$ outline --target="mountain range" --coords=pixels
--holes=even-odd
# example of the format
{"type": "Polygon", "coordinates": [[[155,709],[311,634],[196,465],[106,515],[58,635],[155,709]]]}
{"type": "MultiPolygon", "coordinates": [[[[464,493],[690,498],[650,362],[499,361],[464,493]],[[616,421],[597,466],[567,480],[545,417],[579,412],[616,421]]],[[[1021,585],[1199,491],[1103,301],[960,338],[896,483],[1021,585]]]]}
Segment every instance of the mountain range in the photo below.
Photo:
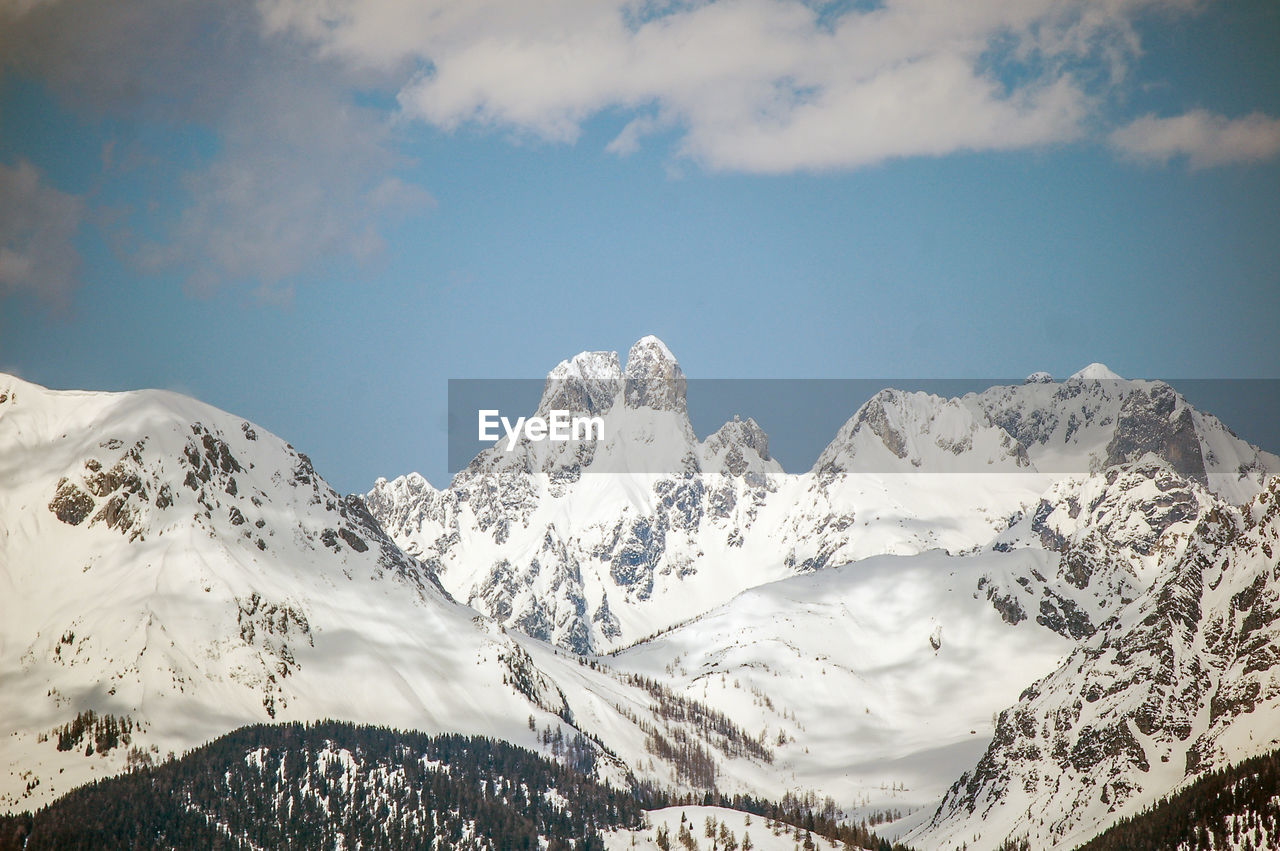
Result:
{"type": "Polygon", "coordinates": [[[572,740],[599,781],[620,788],[812,801],[918,848],[1074,847],[1199,778],[1280,745],[1279,458],[1247,443],[1163,381],[1125,380],[1096,363],[1060,382],[1044,374],[953,399],[886,388],[856,409],[807,472],[784,473],[755,419],[737,416],[701,440],[688,419],[688,382],[668,347],[648,336],[627,354],[583,352],[551,370],[538,411],[562,409],[603,417],[607,438],[584,444],[531,443],[485,449],[442,490],[415,474],[379,481],[363,496],[338,495],[296,448],[252,423],[177,394],[58,392],[0,376],[0,810],[34,809],[93,779],[153,765],[246,725],[328,719],[499,739],[564,760],[572,740]]]}

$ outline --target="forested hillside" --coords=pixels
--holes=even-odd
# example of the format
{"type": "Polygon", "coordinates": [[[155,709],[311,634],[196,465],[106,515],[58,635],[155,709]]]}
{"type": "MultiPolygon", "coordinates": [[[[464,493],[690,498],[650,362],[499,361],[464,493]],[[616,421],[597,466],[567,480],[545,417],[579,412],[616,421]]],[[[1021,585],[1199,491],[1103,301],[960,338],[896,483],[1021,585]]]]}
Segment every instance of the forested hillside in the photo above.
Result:
{"type": "Polygon", "coordinates": [[[1134,818],[1124,820],[1081,847],[1078,851],[1119,851],[1123,849],[1154,848],[1194,851],[1213,849],[1241,849],[1245,851],[1260,851],[1280,847],[1280,750],[1275,750],[1205,776],[1187,788],[1155,805],[1134,818]]]}
{"type": "Polygon", "coordinates": [[[635,797],[596,782],[589,776],[510,744],[477,737],[437,736],[336,722],[245,727],[177,759],[83,787],[31,815],[0,817],[0,849],[99,849],[151,847],[225,849],[378,848],[393,849],[413,847],[497,849],[538,847],[540,838],[548,849],[602,849],[601,829],[641,826],[645,815],[635,797]]]}

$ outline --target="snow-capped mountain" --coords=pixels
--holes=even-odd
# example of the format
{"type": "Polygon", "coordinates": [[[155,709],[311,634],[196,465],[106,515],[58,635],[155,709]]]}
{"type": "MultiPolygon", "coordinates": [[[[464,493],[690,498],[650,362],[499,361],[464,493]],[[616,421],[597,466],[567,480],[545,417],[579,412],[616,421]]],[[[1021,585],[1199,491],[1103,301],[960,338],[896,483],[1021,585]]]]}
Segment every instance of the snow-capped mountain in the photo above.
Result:
{"type": "MultiPolygon", "coordinates": [[[[1254,495],[1267,474],[1280,473],[1280,459],[1245,443],[1161,382],[1125,381],[1097,363],[1059,384],[1038,373],[1023,384],[953,399],[889,389],[875,395],[853,414],[807,473],[786,474],[768,452],[768,438],[753,420],[734,419],[700,443],[687,418],[686,378],[667,346],[648,336],[632,347],[624,366],[615,352],[583,352],[550,372],[538,413],[561,409],[601,416],[607,423],[604,441],[522,443],[513,450],[486,449],[442,491],[415,474],[377,482],[364,500],[399,545],[431,567],[450,592],[506,625],[581,653],[620,647],[700,614],[761,583],[878,555],[920,553],[937,547],[956,553],[983,546],[1019,516],[1031,516],[1048,487],[1154,454],[1179,473],[1231,502],[1254,495]]],[[[1078,632],[1096,626],[1099,609],[1073,627],[1078,632]]]]}
{"type": "Polygon", "coordinates": [[[719,770],[730,789],[738,763],[748,767],[768,752],[727,745],[723,729],[712,735],[691,703],[680,718],[662,716],[657,686],[627,680],[503,628],[449,597],[429,570],[391,542],[357,497],[340,498],[315,471],[306,456],[257,426],[191,399],[164,392],[104,393],[56,392],[3,375],[0,382],[0,683],[0,808],[32,807],[78,784],[171,751],[178,752],[248,723],[329,718],[489,736],[545,750],[542,730],[581,730],[599,742],[601,772],[620,784],[630,776],[699,789],[719,770]],[[652,750],[668,738],[683,741],[704,757],[696,777],[674,754],[652,750]]]}
{"type": "Polygon", "coordinates": [[[1214,416],[1197,410],[1171,386],[1161,381],[1124,380],[1101,364],[1094,363],[1059,384],[1044,380],[1046,375],[1032,376],[1021,385],[993,387],[983,393],[967,395],[961,400],[1018,441],[1037,470],[1056,475],[1093,473],[1115,464],[1137,460],[1151,452],[1167,461],[1178,474],[1205,485],[1229,502],[1240,503],[1259,493],[1268,477],[1280,473],[1280,458],[1242,441],[1214,416]]]}
{"type": "Polygon", "coordinates": [[[1001,714],[992,743],[976,767],[956,781],[933,818],[911,837],[923,847],[995,847],[1007,837],[1027,837],[1034,848],[1071,848],[1116,821],[1208,771],[1280,745],[1280,479],[1272,479],[1267,488],[1241,507],[1217,505],[1202,516],[1180,553],[1166,560],[1152,589],[1132,602],[1080,646],[1053,673],[1027,688],[1015,705],[1001,714]]]}
{"type": "Polygon", "coordinates": [[[607,421],[602,439],[561,443],[527,440],[483,451],[441,491],[416,474],[378,483],[364,499],[335,494],[300,452],[256,425],[174,393],[60,393],[0,375],[0,809],[34,806],[84,781],[202,743],[248,723],[326,718],[489,736],[542,750],[581,732],[606,780],[779,798],[788,793],[831,795],[845,812],[911,811],[888,829],[925,847],[994,847],[1013,834],[1047,845],[1084,838],[1201,772],[1271,746],[1280,722],[1275,676],[1277,488],[1280,459],[1250,446],[1160,382],[1126,381],[1096,365],[1059,384],[1046,375],[956,399],[885,389],[857,409],[806,473],[783,473],[759,424],[740,415],[700,441],[688,418],[687,380],[671,352],[656,338],[644,338],[628,354],[582,353],[551,370],[538,409],[587,413],[607,421]]]}
{"type": "Polygon", "coordinates": [[[826,476],[849,472],[938,473],[980,473],[1021,472],[1030,466],[1024,448],[1004,430],[990,423],[983,412],[974,410],[955,399],[946,399],[921,392],[907,393],[887,388],[865,403],[842,428],[814,465],[814,472],[826,476]]]}

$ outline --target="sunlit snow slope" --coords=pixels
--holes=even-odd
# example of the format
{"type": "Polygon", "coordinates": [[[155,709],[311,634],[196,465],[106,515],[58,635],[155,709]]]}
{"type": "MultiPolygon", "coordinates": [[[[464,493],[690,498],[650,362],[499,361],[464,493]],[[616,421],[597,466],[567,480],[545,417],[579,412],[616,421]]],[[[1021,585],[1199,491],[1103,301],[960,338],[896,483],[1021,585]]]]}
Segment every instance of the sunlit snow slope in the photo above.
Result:
{"type": "MultiPolygon", "coordinates": [[[[523,636],[515,637],[443,592],[426,569],[390,541],[356,498],[341,498],[315,473],[307,457],[261,428],[190,399],[162,392],[104,393],[53,392],[7,376],[0,378],[0,665],[0,808],[31,807],[95,776],[191,746],[247,723],[289,719],[335,718],[414,729],[485,734],[541,749],[538,733],[574,722],[634,765],[647,755],[641,722],[667,733],[681,724],[652,717],[650,693],[523,636]]],[[[670,777],[675,769],[650,756],[637,774],[670,777]]],[[[601,769],[620,782],[626,770],[610,756],[601,769]]]]}
{"type": "Polygon", "coordinates": [[[1013,702],[1026,685],[1055,667],[1073,644],[1032,621],[1011,627],[977,590],[979,578],[1045,568],[1047,553],[1026,550],[956,557],[937,551],[910,557],[883,556],[754,588],[699,619],[614,656],[613,665],[671,681],[680,691],[722,711],[775,746],[778,793],[817,791],[849,807],[907,809],[934,803],[958,773],[973,763],[990,741],[993,714],[1013,702]]]}

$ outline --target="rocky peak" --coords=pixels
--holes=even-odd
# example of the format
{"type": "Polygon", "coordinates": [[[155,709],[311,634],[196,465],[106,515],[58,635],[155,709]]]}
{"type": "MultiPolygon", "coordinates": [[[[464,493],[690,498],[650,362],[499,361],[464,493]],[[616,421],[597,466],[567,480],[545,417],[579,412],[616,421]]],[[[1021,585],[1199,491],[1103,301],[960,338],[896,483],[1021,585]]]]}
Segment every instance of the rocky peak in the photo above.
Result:
{"type": "Polygon", "coordinates": [[[624,375],[626,387],[625,392],[625,403],[627,407],[684,412],[686,407],[687,380],[676,359],[664,343],[655,336],[649,335],[636,342],[629,351],[624,375]]]}
{"type": "Polygon", "coordinates": [[[1221,504],[1203,512],[1180,553],[1165,560],[1154,585],[1078,646],[1056,671],[1025,690],[1016,706],[1001,712],[991,744],[977,765],[952,787],[930,823],[907,839],[926,847],[949,847],[962,839],[994,848],[1019,813],[1034,811],[1041,817],[1021,822],[1031,847],[1073,847],[1099,828],[1160,798],[1183,780],[1240,760],[1260,743],[1276,744],[1275,719],[1280,709],[1276,646],[1280,638],[1280,578],[1275,574],[1276,542],[1280,539],[1279,480],[1272,478],[1261,493],[1241,508],[1221,504]]]}
{"type": "Polygon", "coordinates": [[[990,422],[982,412],[972,410],[955,399],[946,399],[926,393],[885,389],[867,401],[841,429],[819,458],[814,470],[822,474],[836,474],[842,472],[906,472],[918,470],[929,472],[990,472],[1015,470],[1029,466],[1025,451],[1014,438],[990,422]]]}
{"type": "Polygon", "coordinates": [[[703,472],[721,471],[736,476],[741,476],[749,472],[762,473],[782,473],[782,468],[769,454],[767,433],[751,418],[743,420],[736,414],[733,419],[727,422],[703,443],[703,472]]]}
{"type": "Polygon", "coordinates": [[[887,389],[878,393],[855,414],[855,431],[862,427],[868,428],[879,437],[887,449],[900,458],[905,458],[907,454],[906,437],[893,421],[901,418],[889,415],[891,410],[903,408],[905,400],[899,391],[887,389]]]}
{"type": "Polygon", "coordinates": [[[1207,480],[1205,465],[1199,437],[1191,408],[1167,383],[1157,381],[1146,387],[1138,386],[1125,397],[1117,418],[1114,436],[1106,448],[1106,465],[1133,460],[1149,452],[1164,458],[1182,475],[1202,483],[1207,480]]]}
{"type": "Polygon", "coordinates": [[[1174,525],[1191,523],[1218,501],[1207,490],[1179,474],[1166,460],[1150,452],[1137,461],[1112,467],[1083,481],[1065,481],[1053,487],[1032,519],[1031,527],[1048,550],[1063,551],[1067,542],[1083,530],[1101,530],[1114,543],[1146,556],[1155,555],[1161,537],[1174,525]]]}
{"type": "Polygon", "coordinates": [[[768,448],[768,436],[753,418],[748,417],[744,422],[736,413],[731,421],[727,422],[706,440],[706,446],[714,451],[732,445],[751,449],[763,460],[770,460],[768,448]]]}
{"type": "Polygon", "coordinates": [[[1023,384],[1048,384],[1053,383],[1053,377],[1048,371],[1036,371],[1027,376],[1024,380],[1023,384]]]}
{"type": "Polygon", "coordinates": [[[547,376],[539,411],[544,414],[550,410],[565,410],[583,414],[601,414],[611,409],[621,386],[623,376],[617,352],[585,351],[559,363],[547,376]]]}

